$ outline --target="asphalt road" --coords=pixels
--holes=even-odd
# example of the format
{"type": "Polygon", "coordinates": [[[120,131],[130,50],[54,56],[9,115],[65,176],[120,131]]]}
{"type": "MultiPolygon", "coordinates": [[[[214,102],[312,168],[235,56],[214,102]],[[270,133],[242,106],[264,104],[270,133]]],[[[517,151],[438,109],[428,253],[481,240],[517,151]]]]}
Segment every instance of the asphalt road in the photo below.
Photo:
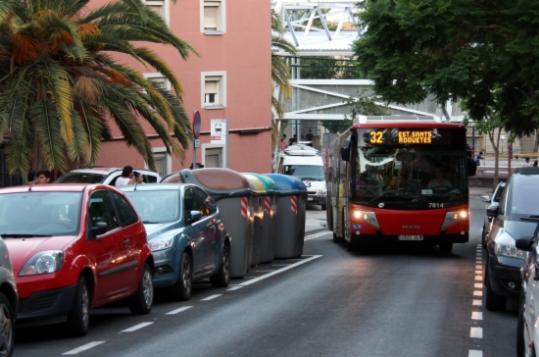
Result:
{"type": "MultiPolygon", "coordinates": [[[[352,253],[332,242],[330,234],[322,232],[308,235],[303,258],[295,260],[277,260],[270,264],[258,266],[246,279],[234,281],[228,289],[213,289],[207,284],[198,284],[191,301],[182,303],[171,302],[161,295],[150,316],[133,316],[122,306],[96,310],[92,315],[90,332],[85,338],[68,338],[60,326],[37,327],[18,330],[15,356],[56,356],[64,354],[87,356],[366,356],[432,356],[514,356],[516,319],[514,312],[492,313],[483,308],[480,253],[478,249],[480,224],[484,212],[483,203],[472,197],[472,234],[470,243],[456,246],[451,257],[442,257],[432,248],[402,246],[352,253]]],[[[309,211],[307,225],[311,230],[320,229],[325,213],[320,211],[309,211]]]]}

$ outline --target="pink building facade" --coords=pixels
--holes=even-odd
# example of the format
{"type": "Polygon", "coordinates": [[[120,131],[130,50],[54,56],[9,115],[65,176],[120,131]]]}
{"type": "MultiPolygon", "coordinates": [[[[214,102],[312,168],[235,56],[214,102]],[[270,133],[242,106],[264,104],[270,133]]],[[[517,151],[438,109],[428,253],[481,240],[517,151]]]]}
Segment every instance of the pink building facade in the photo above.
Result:
{"type": "MultiPolygon", "coordinates": [[[[183,97],[186,110],[191,117],[195,110],[199,110],[202,118],[200,145],[197,149],[197,161],[208,167],[227,167],[240,171],[271,172],[271,98],[272,92],[271,69],[271,0],[176,0],[144,0],[145,4],[162,15],[176,35],[190,44],[199,54],[191,54],[187,60],[182,60],[172,47],[150,46],[173,69],[183,88],[183,97]],[[227,145],[210,136],[212,120],[215,128],[225,122],[228,128],[227,145]]],[[[118,129],[111,126],[113,140],[103,143],[97,166],[123,166],[128,164],[140,168],[145,167],[145,162],[135,149],[126,145],[118,129]]],[[[193,157],[192,147],[187,150],[183,159],[166,154],[162,142],[154,137],[153,131],[145,126],[151,141],[158,171],[163,175],[191,165],[193,157]]],[[[160,74],[152,68],[145,68],[136,61],[124,62],[160,84],[168,86],[160,74]]],[[[92,5],[101,5],[111,2],[110,0],[93,0],[92,5]]]]}

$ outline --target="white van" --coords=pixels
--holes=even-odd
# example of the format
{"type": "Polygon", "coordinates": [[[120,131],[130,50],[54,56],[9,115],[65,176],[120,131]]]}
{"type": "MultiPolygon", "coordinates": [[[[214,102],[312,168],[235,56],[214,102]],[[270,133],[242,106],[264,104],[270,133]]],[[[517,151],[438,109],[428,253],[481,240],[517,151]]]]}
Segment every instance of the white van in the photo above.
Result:
{"type": "Polygon", "coordinates": [[[307,203],[309,203],[321,205],[324,211],[326,208],[326,201],[327,191],[324,173],[324,165],[322,157],[318,150],[306,145],[298,144],[290,146],[279,154],[277,164],[277,172],[280,173],[297,177],[303,181],[307,188],[308,194],[307,203]]]}

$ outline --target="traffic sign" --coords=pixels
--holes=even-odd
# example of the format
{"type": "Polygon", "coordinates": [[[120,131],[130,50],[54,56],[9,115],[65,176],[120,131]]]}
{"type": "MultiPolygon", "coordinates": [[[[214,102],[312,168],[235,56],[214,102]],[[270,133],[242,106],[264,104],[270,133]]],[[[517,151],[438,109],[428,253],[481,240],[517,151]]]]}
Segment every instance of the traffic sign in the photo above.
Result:
{"type": "Polygon", "coordinates": [[[193,137],[196,139],[198,139],[200,135],[201,123],[201,116],[199,111],[198,110],[194,113],[192,126],[193,128],[193,137]]]}

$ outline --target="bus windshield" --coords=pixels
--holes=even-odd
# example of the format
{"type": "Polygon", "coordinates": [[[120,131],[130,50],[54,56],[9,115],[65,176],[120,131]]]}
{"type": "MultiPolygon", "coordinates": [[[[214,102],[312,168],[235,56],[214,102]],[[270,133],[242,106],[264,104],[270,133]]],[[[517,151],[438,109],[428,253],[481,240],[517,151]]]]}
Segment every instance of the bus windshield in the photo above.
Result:
{"type": "Polygon", "coordinates": [[[449,146],[438,145],[434,146],[411,145],[393,146],[389,145],[379,146],[360,145],[356,147],[352,164],[352,199],[358,203],[380,208],[397,209],[415,209],[444,208],[467,202],[467,196],[466,156],[464,152],[453,149],[449,146]]]}

